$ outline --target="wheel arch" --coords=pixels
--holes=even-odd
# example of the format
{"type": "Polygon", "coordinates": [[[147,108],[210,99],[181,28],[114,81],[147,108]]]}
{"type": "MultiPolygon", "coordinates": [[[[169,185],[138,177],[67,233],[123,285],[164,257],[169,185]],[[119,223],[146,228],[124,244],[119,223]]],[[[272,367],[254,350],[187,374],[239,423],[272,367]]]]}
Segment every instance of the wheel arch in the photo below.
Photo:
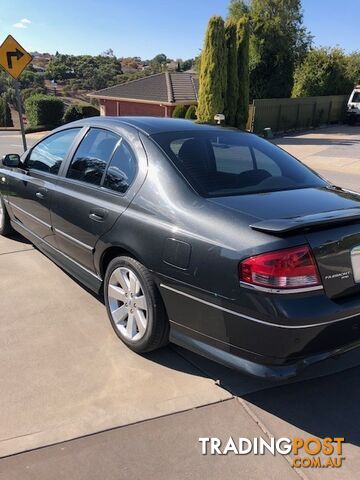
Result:
{"type": "Polygon", "coordinates": [[[101,278],[104,280],[105,274],[108,266],[113,259],[120,256],[127,256],[132,258],[138,261],[143,264],[143,260],[131,249],[123,246],[119,246],[115,245],[116,246],[110,246],[103,251],[100,258],[99,266],[101,278]]]}

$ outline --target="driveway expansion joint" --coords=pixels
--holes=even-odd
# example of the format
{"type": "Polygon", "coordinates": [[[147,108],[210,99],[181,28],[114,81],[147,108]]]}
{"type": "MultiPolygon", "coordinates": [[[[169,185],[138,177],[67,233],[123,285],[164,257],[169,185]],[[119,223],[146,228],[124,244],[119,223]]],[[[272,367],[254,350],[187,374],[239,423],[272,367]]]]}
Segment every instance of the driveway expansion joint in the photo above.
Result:
{"type": "MultiPolygon", "coordinates": [[[[270,440],[275,437],[261,420],[251,408],[245,400],[240,397],[236,397],[238,401],[248,415],[261,430],[270,440]]],[[[281,455],[289,465],[292,470],[303,480],[311,480],[304,472],[299,469],[292,467],[292,460],[290,455],[281,455]]]]}
{"type": "Polygon", "coordinates": [[[31,248],[18,250],[13,251],[0,253],[0,256],[13,254],[17,253],[33,251],[36,250],[32,247],[29,247],[31,248]]]}

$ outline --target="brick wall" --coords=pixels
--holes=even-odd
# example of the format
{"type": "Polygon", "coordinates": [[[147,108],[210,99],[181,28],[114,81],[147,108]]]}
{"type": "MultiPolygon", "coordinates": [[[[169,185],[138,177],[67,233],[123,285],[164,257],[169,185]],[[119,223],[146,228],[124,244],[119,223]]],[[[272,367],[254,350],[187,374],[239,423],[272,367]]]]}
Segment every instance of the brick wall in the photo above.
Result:
{"type": "MultiPolygon", "coordinates": [[[[105,115],[112,116],[122,115],[123,116],[156,116],[165,117],[165,107],[156,104],[152,104],[120,101],[118,102],[114,100],[107,100],[103,99],[105,100],[101,100],[101,104],[105,106],[105,115]]],[[[167,107],[167,115],[171,116],[174,107],[167,107]]]]}

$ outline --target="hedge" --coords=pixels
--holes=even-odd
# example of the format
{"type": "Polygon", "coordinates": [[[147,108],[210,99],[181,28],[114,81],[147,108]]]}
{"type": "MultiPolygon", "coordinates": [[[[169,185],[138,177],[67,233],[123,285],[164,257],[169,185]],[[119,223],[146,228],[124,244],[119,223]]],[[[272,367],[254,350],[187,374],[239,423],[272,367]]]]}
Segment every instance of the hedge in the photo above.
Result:
{"type": "Polygon", "coordinates": [[[67,123],[78,120],[84,118],[96,116],[101,115],[98,109],[92,105],[84,103],[79,103],[70,105],[65,112],[64,117],[64,122],[67,123]]]}
{"type": "Polygon", "coordinates": [[[44,125],[52,127],[58,126],[62,123],[62,119],[64,112],[64,105],[63,101],[56,97],[48,95],[37,94],[29,97],[25,100],[25,111],[29,127],[34,127],[40,125],[44,125]]]}
{"type": "Polygon", "coordinates": [[[25,129],[25,133],[34,133],[46,131],[54,129],[53,128],[53,126],[39,125],[31,127],[32,126],[27,126],[25,129]]]}
{"type": "Polygon", "coordinates": [[[172,116],[174,118],[185,118],[185,117],[187,110],[188,107],[185,105],[177,105],[174,109],[172,116]]]}
{"type": "Polygon", "coordinates": [[[196,106],[194,105],[190,105],[186,112],[185,118],[188,119],[192,120],[196,120],[197,116],[196,115],[196,106]]]}

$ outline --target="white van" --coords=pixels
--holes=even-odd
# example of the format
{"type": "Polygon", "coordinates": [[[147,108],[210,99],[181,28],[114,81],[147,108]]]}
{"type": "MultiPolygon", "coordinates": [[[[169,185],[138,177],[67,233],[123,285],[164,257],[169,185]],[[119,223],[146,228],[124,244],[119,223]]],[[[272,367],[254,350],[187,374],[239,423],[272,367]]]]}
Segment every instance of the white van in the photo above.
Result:
{"type": "Polygon", "coordinates": [[[347,104],[347,110],[346,114],[347,122],[351,124],[357,123],[355,122],[360,119],[360,85],[356,85],[349,98],[349,100],[347,104]]]}

